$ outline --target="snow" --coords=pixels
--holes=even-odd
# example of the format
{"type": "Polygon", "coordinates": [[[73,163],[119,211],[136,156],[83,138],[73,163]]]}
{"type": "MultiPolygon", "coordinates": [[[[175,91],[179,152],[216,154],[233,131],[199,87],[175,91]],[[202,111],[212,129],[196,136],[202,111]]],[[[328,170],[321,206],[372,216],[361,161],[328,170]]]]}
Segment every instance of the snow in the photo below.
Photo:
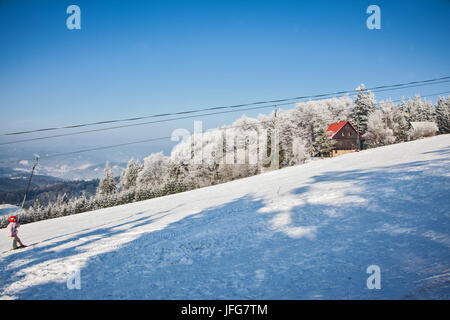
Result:
{"type": "Polygon", "coordinates": [[[38,243],[32,247],[9,253],[10,242],[4,229],[0,231],[0,297],[4,299],[450,299],[450,201],[450,134],[353,153],[283,169],[232,182],[150,200],[23,225],[18,234],[25,243],[38,243]],[[366,285],[369,275],[365,272],[370,265],[379,265],[381,272],[381,289],[369,290],[366,285]],[[81,289],[68,289],[67,282],[73,270],[79,270],[81,289]]]}

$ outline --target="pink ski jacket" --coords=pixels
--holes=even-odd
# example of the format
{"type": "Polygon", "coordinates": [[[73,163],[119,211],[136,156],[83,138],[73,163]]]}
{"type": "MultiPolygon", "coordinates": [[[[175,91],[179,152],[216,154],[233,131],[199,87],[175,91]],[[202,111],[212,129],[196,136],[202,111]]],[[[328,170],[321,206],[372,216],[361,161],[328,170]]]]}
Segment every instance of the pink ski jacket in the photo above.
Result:
{"type": "Polygon", "coordinates": [[[17,230],[20,226],[21,225],[17,222],[10,222],[6,228],[10,236],[11,237],[12,237],[16,236],[18,231],[17,230]]]}

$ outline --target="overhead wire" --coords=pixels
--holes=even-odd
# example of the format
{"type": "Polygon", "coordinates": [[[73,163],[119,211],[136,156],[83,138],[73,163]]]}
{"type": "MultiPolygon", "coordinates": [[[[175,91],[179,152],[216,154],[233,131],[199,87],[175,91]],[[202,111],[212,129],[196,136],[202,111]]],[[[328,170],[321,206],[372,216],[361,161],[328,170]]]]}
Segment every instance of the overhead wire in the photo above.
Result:
{"type": "MultiPolygon", "coordinates": [[[[172,136],[168,136],[158,137],[141,140],[111,145],[95,147],[76,151],[72,151],[66,152],[47,155],[40,156],[40,159],[48,159],[57,157],[77,154],[108,149],[125,146],[144,143],[170,139],[173,137],[172,136]]],[[[0,163],[18,163],[22,161],[30,161],[35,159],[31,159],[9,160],[0,161],[0,163]]],[[[421,95],[421,98],[445,94],[450,93],[450,89],[449,91],[442,92],[424,95],[421,95]]],[[[229,129],[242,127],[247,125],[247,124],[239,126],[226,126],[221,129],[229,129]]],[[[271,105],[271,108],[294,103],[296,102],[291,102],[289,103],[280,103],[275,105],[271,105]]],[[[392,102],[399,102],[403,99],[395,99],[397,100],[392,100],[392,102]]],[[[265,123],[273,120],[269,120],[267,121],[259,121],[259,123],[265,123]]],[[[230,110],[226,112],[231,112],[230,110]]]]}
{"type": "MultiPolygon", "coordinates": [[[[308,95],[290,98],[262,101],[240,104],[205,108],[169,113],[158,114],[140,117],[100,121],[66,126],[57,126],[53,127],[29,130],[5,133],[0,133],[0,136],[7,136],[27,134],[39,132],[67,129],[71,129],[89,126],[101,125],[110,123],[123,122],[142,120],[144,119],[178,115],[208,111],[223,109],[237,108],[256,105],[280,103],[295,100],[322,98],[327,96],[351,94],[358,92],[355,88],[354,90],[348,90],[312,95],[308,95]]],[[[365,90],[378,91],[385,91],[382,89],[408,88],[408,86],[412,87],[416,86],[436,84],[450,82],[450,76],[445,76],[445,77],[423,80],[400,83],[394,84],[377,86],[370,88],[365,88],[365,90]]]]}
{"type": "MultiPolygon", "coordinates": [[[[0,146],[5,145],[49,139],[77,135],[87,133],[99,132],[131,127],[174,121],[178,120],[222,114],[239,112],[260,109],[264,109],[273,107],[275,101],[284,101],[287,99],[282,99],[280,100],[273,100],[271,104],[255,107],[243,108],[226,111],[221,111],[187,116],[165,119],[156,120],[137,123],[115,126],[103,128],[86,130],[53,135],[38,137],[2,142],[0,142],[0,146]]],[[[413,84],[406,86],[400,87],[396,85],[392,88],[384,86],[377,87],[370,91],[375,92],[380,92],[404,89],[434,84],[440,84],[450,82],[450,79],[443,81],[430,83],[429,80],[427,83],[419,84],[413,84]]],[[[344,92],[337,94],[333,93],[316,95],[316,98],[310,98],[310,100],[315,100],[322,99],[327,96],[340,97],[347,95],[348,93],[344,92]]],[[[287,105],[293,103],[302,102],[297,100],[283,103],[277,103],[277,105],[287,105]]],[[[173,113],[177,115],[182,113],[173,113]]],[[[190,112],[182,112],[186,114],[190,112]]],[[[115,122],[120,122],[117,119],[115,122]]],[[[26,132],[30,133],[31,131],[26,132]]],[[[123,121],[127,120],[119,120],[123,121]]]]}

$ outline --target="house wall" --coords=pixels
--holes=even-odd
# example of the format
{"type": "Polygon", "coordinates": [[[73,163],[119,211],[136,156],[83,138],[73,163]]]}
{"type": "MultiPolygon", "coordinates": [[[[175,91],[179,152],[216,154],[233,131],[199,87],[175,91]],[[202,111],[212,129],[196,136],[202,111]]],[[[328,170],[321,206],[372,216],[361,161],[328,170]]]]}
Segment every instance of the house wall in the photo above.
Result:
{"type": "Polygon", "coordinates": [[[337,150],[353,150],[358,148],[357,139],[357,132],[353,129],[351,125],[347,123],[333,138],[337,141],[335,148],[337,150]]]}

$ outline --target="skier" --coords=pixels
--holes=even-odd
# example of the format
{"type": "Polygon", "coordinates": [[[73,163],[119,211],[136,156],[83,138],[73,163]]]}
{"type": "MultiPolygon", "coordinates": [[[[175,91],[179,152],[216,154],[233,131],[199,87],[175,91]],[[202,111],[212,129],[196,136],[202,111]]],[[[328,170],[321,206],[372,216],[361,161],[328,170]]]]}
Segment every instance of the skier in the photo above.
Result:
{"type": "Polygon", "coordinates": [[[6,228],[9,233],[10,237],[13,238],[12,245],[12,249],[10,250],[13,250],[21,248],[26,247],[21,241],[19,237],[17,235],[18,231],[17,230],[20,226],[20,225],[15,216],[11,216],[9,219],[10,222],[6,228]]]}

